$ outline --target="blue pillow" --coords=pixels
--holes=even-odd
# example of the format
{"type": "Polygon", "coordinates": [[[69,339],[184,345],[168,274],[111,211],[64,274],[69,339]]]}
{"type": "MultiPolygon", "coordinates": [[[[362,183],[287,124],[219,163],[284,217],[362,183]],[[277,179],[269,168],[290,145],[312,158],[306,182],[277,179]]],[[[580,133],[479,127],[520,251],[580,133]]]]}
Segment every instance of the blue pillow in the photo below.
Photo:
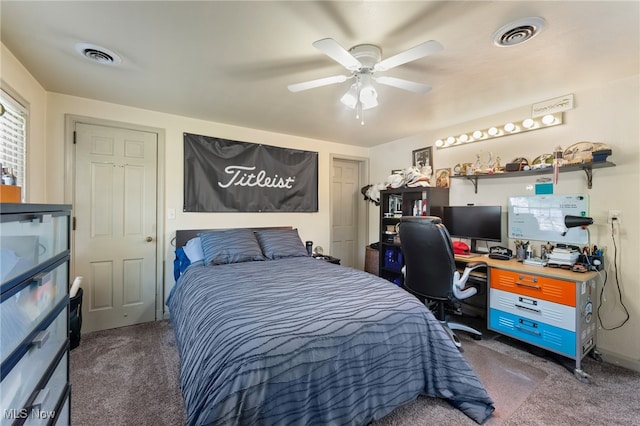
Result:
{"type": "Polygon", "coordinates": [[[297,229],[269,229],[265,230],[260,230],[255,232],[256,237],[261,247],[264,256],[269,259],[277,259],[289,257],[297,257],[308,256],[306,249],[299,236],[297,229]]]}
{"type": "Polygon", "coordinates": [[[180,247],[175,250],[174,269],[174,278],[176,282],[178,279],[186,269],[191,264],[190,260],[184,251],[182,247],[180,247]]]}
{"type": "Polygon", "coordinates": [[[198,234],[200,238],[203,252],[205,265],[214,265],[265,260],[261,249],[252,230],[245,228],[233,229],[203,232],[198,234]]]}

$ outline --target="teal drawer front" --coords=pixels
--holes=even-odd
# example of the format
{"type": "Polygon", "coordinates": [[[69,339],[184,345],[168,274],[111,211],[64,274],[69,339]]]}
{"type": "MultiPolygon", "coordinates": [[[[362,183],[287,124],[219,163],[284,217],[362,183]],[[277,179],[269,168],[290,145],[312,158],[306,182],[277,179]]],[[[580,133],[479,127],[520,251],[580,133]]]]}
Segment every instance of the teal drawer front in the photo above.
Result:
{"type": "Polygon", "coordinates": [[[498,332],[532,344],[561,354],[575,359],[576,355],[576,337],[575,333],[564,329],[548,325],[548,324],[523,317],[517,316],[510,313],[491,308],[489,311],[489,328],[498,332]]]}

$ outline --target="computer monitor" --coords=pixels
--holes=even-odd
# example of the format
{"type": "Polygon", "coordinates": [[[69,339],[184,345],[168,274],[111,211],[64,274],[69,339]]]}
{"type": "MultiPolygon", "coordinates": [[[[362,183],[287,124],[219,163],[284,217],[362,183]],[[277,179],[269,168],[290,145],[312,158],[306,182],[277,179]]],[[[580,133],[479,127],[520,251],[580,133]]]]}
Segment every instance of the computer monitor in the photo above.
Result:
{"type": "Polygon", "coordinates": [[[442,220],[451,237],[461,238],[470,240],[470,249],[472,253],[477,253],[477,240],[501,242],[502,238],[502,229],[501,206],[483,206],[469,205],[467,206],[447,206],[443,207],[443,215],[442,220]]]}

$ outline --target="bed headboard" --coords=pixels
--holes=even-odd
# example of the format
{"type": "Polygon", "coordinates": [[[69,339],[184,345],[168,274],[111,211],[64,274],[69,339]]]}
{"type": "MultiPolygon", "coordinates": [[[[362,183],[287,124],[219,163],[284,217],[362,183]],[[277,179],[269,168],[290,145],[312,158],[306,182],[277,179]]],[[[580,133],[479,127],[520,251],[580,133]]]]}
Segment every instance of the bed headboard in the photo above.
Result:
{"type": "MultiPolygon", "coordinates": [[[[184,246],[190,239],[195,237],[201,232],[216,230],[228,229],[230,228],[221,228],[219,229],[203,229],[181,230],[176,230],[175,245],[176,248],[184,246]]],[[[293,229],[293,226],[275,226],[273,227],[254,227],[248,228],[253,230],[274,229],[293,229]]]]}

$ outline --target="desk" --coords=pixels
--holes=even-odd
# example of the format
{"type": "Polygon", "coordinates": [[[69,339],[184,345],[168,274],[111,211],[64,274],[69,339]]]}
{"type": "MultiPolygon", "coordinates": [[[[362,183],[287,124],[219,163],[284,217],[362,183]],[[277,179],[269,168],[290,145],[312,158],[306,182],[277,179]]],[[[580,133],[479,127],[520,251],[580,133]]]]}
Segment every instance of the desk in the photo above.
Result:
{"type": "Polygon", "coordinates": [[[581,381],[588,382],[590,377],[581,370],[581,360],[595,347],[596,327],[596,319],[594,313],[596,309],[596,272],[579,273],[557,268],[532,266],[523,264],[514,259],[504,261],[481,256],[472,257],[456,257],[456,261],[469,263],[479,261],[487,263],[488,286],[487,297],[487,329],[494,331],[545,349],[575,360],[575,374],[581,381]]]}

